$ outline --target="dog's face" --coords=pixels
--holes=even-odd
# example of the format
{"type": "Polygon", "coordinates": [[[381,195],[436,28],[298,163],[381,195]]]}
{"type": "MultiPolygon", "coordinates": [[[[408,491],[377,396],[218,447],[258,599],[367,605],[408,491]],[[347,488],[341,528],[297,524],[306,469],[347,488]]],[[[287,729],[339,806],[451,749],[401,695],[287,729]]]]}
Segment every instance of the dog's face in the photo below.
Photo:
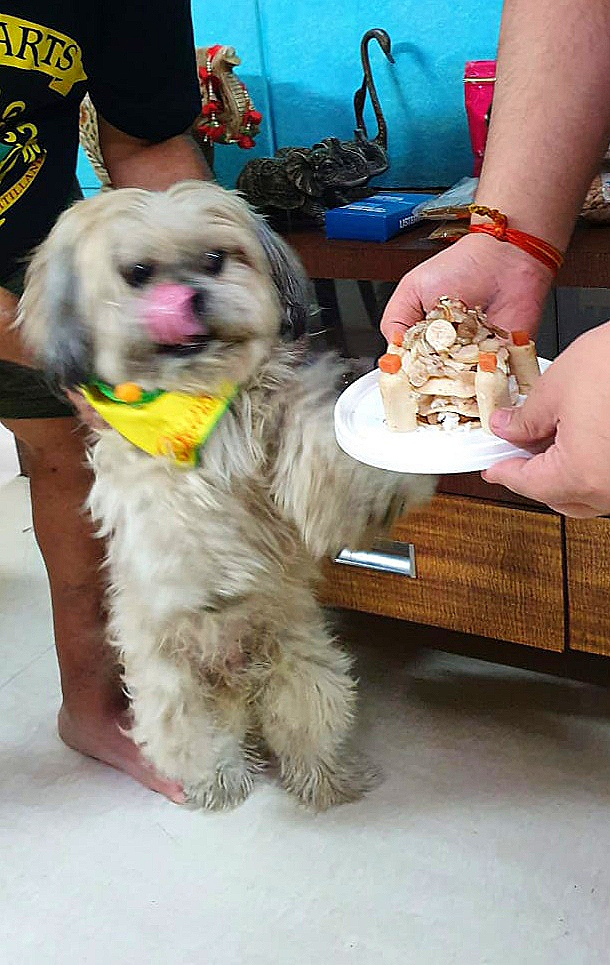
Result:
{"type": "Polygon", "coordinates": [[[161,194],[132,189],[112,191],[78,203],[63,215],[30,264],[19,314],[25,339],[48,374],[68,387],[96,378],[111,384],[133,381],[147,390],[157,389],[212,393],[223,380],[247,384],[268,355],[280,332],[281,309],[268,252],[261,242],[261,223],[239,197],[210,183],[185,182],[161,194]]]}

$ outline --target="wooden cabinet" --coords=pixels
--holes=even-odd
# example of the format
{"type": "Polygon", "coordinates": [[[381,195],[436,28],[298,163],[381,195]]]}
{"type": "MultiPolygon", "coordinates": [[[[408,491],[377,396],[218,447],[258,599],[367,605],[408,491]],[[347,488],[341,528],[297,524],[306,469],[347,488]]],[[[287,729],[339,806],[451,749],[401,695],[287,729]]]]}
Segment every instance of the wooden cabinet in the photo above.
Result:
{"type": "Polygon", "coordinates": [[[571,649],[610,656],[610,518],[588,520],[565,519],[566,572],[566,586],[569,628],[569,644],[571,649]]]}
{"type": "Polygon", "coordinates": [[[408,515],[400,520],[390,535],[392,539],[413,545],[416,578],[336,563],[328,565],[322,600],[328,605],[354,609],[557,651],[563,650],[565,641],[561,518],[553,514],[493,504],[467,497],[438,495],[426,509],[408,515]]]}

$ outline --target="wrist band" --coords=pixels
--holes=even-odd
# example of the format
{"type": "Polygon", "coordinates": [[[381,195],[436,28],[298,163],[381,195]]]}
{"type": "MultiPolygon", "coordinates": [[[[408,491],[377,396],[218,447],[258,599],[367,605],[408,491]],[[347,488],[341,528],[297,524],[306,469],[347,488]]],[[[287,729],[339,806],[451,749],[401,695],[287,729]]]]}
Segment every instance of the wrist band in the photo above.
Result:
{"type": "Polygon", "coordinates": [[[537,259],[555,275],[563,263],[563,256],[559,250],[549,243],[537,237],[516,229],[508,228],[508,217],[495,209],[480,205],[472,204],[469,208],[470,213],[491,218],[493,224],[470,224],[469,233],[485,233],[503,242],[507,242],[519,248],[537,259]]]}

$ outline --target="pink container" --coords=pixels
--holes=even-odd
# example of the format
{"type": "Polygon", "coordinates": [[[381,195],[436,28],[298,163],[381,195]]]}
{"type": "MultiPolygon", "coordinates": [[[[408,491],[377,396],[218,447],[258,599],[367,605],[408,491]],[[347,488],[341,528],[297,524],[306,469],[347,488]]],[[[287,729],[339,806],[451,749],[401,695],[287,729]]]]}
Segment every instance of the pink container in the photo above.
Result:
{"type": "Polygon", "coordinates": [[[465,104],[474,163],[473,176],[478,177],[481,170],[487,137],[494,88],[496,69],[496,61],[466,61],[464,74],[465,104]]]}

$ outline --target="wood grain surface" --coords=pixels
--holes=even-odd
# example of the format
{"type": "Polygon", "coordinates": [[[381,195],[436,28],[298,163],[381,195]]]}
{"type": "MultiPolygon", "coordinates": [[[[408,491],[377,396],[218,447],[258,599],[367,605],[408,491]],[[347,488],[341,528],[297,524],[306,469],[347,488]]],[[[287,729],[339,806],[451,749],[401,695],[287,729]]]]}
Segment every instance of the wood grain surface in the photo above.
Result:
{"type": "Polygon", "coordinates": [[[610,656],[610,518],[588,520],[565,519],[569,621],[569,644],[571,649],[610,656]]]}
{"type": "Polygon", "coordinates": [[[391,534],[391,538],[415,544],[416,579],[328,563],[321,597],[326,605],[358,610],[556,651],[564,649],[564,620],[561,519],[554,515],[510,508],[454,496],[438,495],[428,508],[401,519],[391,534]]]}

